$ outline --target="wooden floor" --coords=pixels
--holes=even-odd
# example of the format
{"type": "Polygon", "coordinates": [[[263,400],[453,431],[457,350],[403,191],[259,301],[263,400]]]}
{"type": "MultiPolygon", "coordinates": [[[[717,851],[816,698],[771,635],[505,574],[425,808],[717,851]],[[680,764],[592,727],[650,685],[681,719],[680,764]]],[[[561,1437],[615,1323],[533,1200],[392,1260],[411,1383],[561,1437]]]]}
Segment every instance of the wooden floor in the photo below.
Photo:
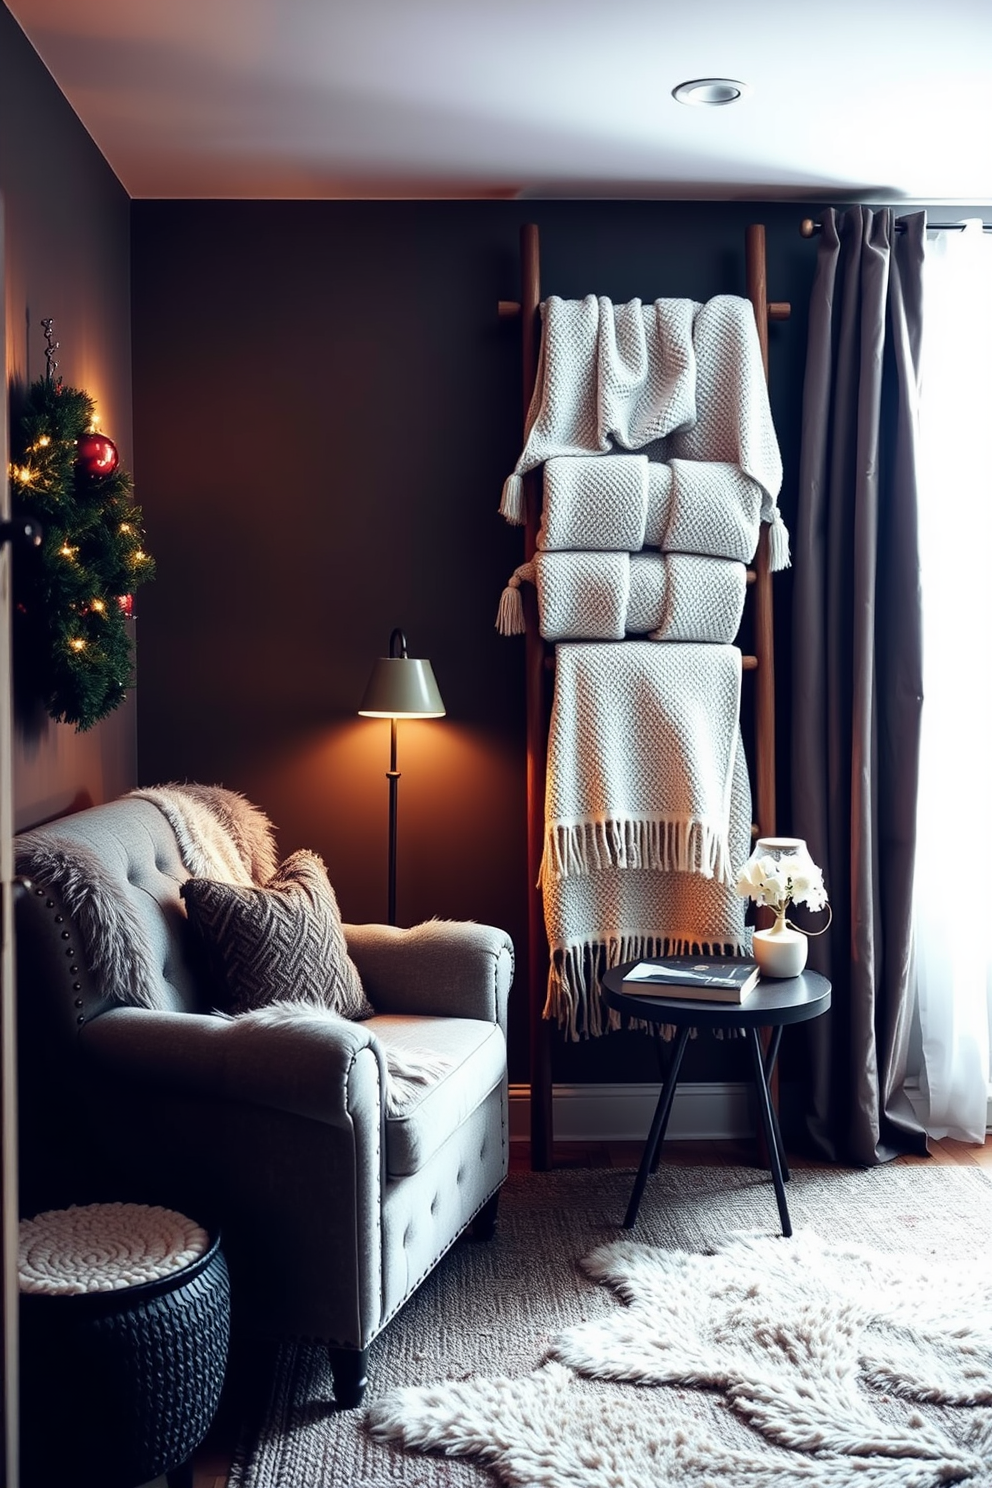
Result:
{"type": "MultiPolygon", "coordinates": [[[[194,1457],[194,1488],[226,1488],[233,1453],[243,1421],[259,1409],[264,1388],[264,1355],[262,1360],[232,1361],[220,1408],[208,1438],[194,1457]]],[[[630,1143],[557,1144],[554,1153],[555,1167],[637,1167],[642,1144],[630,1143]]],[[[752,1159],[753,1144],[715,1141],[711,1142],[665,1142],[665,1162],[725,1164],[752,1159]]],[[[936,1164],[977,1166],[992,1170],[992,1134],[981,1147],[947,1139],[930,1142],[930,1156],[905,1156],[893,1160],[900,1164],[936,1164]]],[[[510,1171],[530,1170],[529,1143],[511,1143],[510,1171]]],[[[819,1164],[789,1155],[792,1168],[814,1167],[819,1164]]]]}

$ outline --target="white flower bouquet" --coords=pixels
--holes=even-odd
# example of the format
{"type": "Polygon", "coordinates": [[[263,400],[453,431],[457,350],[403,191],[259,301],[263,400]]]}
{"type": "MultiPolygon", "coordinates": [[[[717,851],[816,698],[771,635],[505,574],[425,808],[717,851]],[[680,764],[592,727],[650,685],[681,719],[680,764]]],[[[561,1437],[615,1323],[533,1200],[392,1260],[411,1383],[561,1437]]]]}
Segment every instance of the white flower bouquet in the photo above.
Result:
{"type": "Polygon", "coordinates": [[[805,903],[813,912],[823,909],[828,903],[822,872],[809,855],[804,842],[798,839],[760,839],[752,855],[741,871],[737,881],[738,893],[753,900],[757,905],[772,907],[777,917],[784,916],[792,903],[805,903]]]}

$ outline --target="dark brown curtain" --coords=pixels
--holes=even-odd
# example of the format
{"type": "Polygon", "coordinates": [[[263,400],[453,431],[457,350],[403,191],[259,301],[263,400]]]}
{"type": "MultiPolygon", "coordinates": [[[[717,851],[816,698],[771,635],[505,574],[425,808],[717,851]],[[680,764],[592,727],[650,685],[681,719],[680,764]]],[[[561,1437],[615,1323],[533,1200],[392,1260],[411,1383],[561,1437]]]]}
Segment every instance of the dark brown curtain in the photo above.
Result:
{"type": "Polygon", "coordinates": [[[797,518],[793,535],[792,825],[823,869],[834,916],[829,932],[810,942],[810,964],[832,979],[831,1012],[803,1028],[792,1054],[801,1061],[805,1127],[814,1149],[826,1158],[872,1165],[905,1150],[925,1151],[925,1139],[902,1092],[911,1017],[911,908],[922,685],[922,645],[915,461],[925,213],[895,220],[892,211],[855,207],[839,216],[830,209],[823,217],[810,309],[797,518]]]}

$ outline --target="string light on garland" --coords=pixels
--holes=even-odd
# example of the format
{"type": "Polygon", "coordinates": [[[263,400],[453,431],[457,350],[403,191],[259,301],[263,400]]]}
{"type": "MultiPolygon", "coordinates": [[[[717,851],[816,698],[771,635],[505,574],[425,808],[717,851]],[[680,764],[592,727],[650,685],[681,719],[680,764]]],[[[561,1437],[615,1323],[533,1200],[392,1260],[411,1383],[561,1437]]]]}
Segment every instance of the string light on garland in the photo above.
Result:
{"type": "Polygon", "coordinates": [[[128,628],[135,589],[155,576],[155,565],[145,546],[141,509],[133,502],[131,477],[121,467],[114,441],[99,431],[94,400],[83,391],[65,386],[58,376],[51,319],[42,321],[46,339],[46,374],[27,389],[13,419],[10,476],[15,514],[40,523],[43,539],[34,550],[15,553],[13,625],[15,689],[18,700],[39,699],[51,717],[85,731],[121,704],[132,681],[132,647],[128,628]]]}

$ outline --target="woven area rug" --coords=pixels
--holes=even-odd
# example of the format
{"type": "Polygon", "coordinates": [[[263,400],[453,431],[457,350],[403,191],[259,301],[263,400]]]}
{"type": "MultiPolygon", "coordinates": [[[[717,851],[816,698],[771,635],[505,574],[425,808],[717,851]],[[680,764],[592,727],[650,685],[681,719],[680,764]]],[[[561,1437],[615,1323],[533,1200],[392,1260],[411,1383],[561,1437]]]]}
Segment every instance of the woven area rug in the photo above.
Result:
{"type": "Polygon", "coordinates": [[[921,1164],[868,1170],[797,1169],[788,1190],[795,1237],[781,1239],[770,1180],[760,1170],[743,1167],[662,1167],[650,1179],[636,1229],[629,1236],[620,1226],[634,1174],[608,1169],[512,1174],[504,1191],[496,1240],[459,1243],[373,1345],[366,1409],[337,1412],[323,1350],[301,1344],[281,1350],[262,1427],[235,1455],[230,1488],[330,1488],[334,1485],[532,1485],[536,1488],[652,1488],[656,1484],[738,1484],[751,1488],[789,1481],[826,1488],[927,1488],[952,1481],[992,1488],[992,1308],[992,1182],[981,1170],[921,1164]],[[886,1323],[866,1344],[865,1298],[886,1323]],[[369,1418],[409,1439],[406,1447],[373,1435],[369,1418]],[[681,1323],[658,1334],[657,1322],[674,1315],[681,1323]]]}

